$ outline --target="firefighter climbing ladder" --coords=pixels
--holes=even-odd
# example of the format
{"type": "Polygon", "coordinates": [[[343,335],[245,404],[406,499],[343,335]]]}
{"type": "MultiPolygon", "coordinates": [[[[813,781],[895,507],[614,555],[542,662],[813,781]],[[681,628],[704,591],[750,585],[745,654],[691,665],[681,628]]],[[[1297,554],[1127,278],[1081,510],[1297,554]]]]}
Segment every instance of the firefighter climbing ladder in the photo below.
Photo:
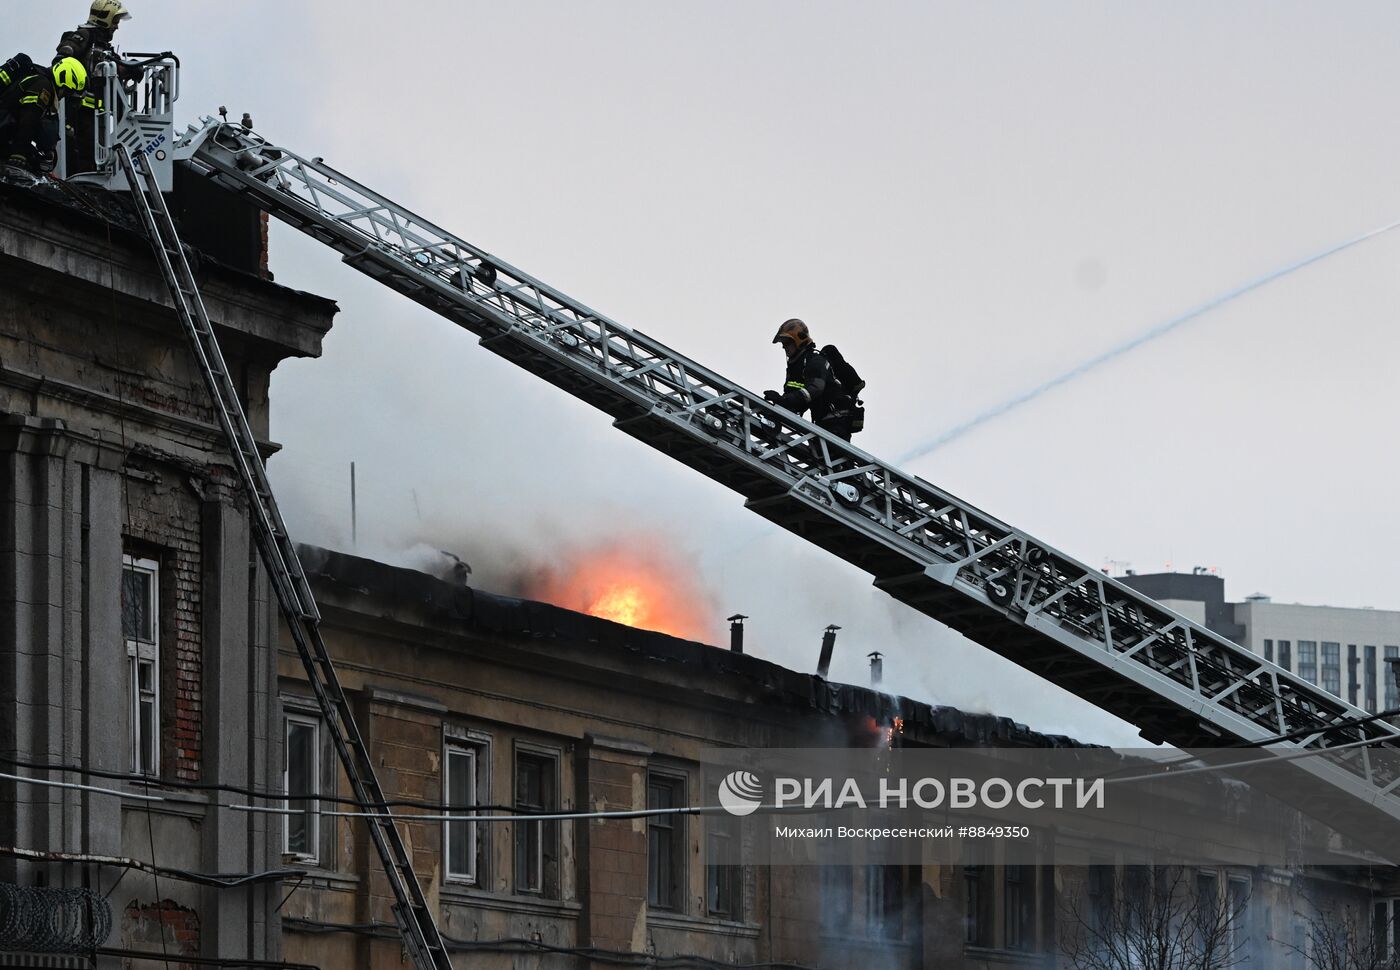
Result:
{"type": "Polygon", "coordinates": [[[417,970],[451,970],[451,963],[433,913],[416,878],[406,847],[397,829],[319,629],[320,615],[298,556],[278,510],[255,439],[230,376],[171,215],[162,196],[159,178],[144,153],[134,157],[123,143],[114,152],[132,190],[132,196],[213,401],[220,424],[229,443],[235,469],[248,496],[254,533],[284,616],[357,801],[371,810],[364,817],[384,867],[395,901],[393,909],[406,950],[417,970]]]}
{"type": "MultiPolygon", "coordinates": [[[[247,128],[207,119],[177,140],[176,155],[221,185],[340,252],[345,262],[479,336],[481,345],[612,415],[617,427],[747,496],[747,507],[874,575],[876,586],[996,652],[1138,726],[1146,739],[1191,747],[1296,735],[1280,747],[1302,749],[1346,748],[1322,757],[1299,758],[1290,764],[1326,783],[1313,811],[1365,809],[1370,819],[1392,825],[1400,818],[1400,772],[1369,755],[1370,745],[1400,745],[1400,730],[1383,721],[1353,724],[1366,713],[936,487],[842,442],[637,331],[627,328],[421,218],[325,164],[272,145],[247,128]]],[[[1095,447],[1092,429],[1063,429],[1066,450],[1095,447]]]]}

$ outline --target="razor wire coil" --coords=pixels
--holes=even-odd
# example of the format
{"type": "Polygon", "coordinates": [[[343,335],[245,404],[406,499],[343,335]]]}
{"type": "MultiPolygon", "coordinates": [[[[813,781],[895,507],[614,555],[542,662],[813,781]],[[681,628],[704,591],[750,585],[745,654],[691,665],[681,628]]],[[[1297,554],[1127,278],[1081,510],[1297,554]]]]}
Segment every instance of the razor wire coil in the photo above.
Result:
{"type": "Polygon", "coordinates": [[[91,890],[82,888],[26,887],[0,883],[0,950],[63,953],[86,952],[105,944],[112,930],[113,918],[109,902],[91,890]]]}

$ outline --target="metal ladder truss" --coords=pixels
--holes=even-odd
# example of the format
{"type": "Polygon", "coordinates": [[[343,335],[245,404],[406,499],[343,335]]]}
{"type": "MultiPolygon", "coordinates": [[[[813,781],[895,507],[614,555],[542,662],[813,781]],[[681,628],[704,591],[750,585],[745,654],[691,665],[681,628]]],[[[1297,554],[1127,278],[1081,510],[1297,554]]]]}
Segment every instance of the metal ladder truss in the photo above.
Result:
{"type": "MultiPolygon", "coordinates": [[[[627,328],[396,204],[324,163],[273,145],[248,129],[208,119],[177,140],[177,156],[225,187],[340,252],[345,262],[478,335],[482,345],[613,416],[617,427],[745,495],[748,508],[874,575],[877,587],[1061,687],[1136,725],[1147,740],[1202,747],[1308,731],[1308,735],[1282,746],[1317,749],[1366,740],[1389,745],[1400,741],[1400,729],[1383,722],[1334,728],[1365,713],[1103,574],[917,477],[910,476],[742,388],[638,331],[627,328]]],[[[1362,747],[1290,762],[1326,783],[1307,787],[1326,792],[1314,812],[1367,806],[1381,823],[1400,820],[1400,773],[1362,747]]]]}
{"type": "Polygon", "coordinates": [[[416,878],[407,849],[389,813],[384,793],[319,630],[320,615],[305,574],[276,504],[256,442],[222,354],[176,228],[160,189],[159,179],[144,154],[134,156],[123,143],[114,150],[132,191],[132,196],[215,406],[214,410],[230,446],[233,465],[248,496],[253,532],[283,613],[356,799],[374,810],[364,819],[382,861],[394,899],[393,910],[408,954],[417,970],[450,970],[451,963],[433,913],[416,878]]]}

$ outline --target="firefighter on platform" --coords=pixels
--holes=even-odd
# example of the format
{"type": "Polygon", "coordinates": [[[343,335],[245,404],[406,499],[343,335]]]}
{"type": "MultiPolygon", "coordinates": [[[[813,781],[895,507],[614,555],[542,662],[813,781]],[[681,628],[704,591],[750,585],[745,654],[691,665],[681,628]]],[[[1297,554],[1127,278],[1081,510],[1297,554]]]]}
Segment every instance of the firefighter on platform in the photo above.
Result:
{"type": "Polygon", "coordinates": [[[786,378],[782,392],[770,390],[764,392],[765,399],[799,415],[810,410],[812,423],[849,442],[852,434],[852,398],[833,372],[832,365],[817,348],[804,322],[795,318],[782,323],[772,343],[781,343],[787,358],[786,378]]]}
{"type": "MultiPolygon", "coordinates": [[[[99,63],[110,61],[115,63],[117,77],[128,81],[134,73],[123,64],[113,45],[115,32],[123,21],[131,19],[131,15],[120,0],[93,0],[88,20],[76,29],[64,33],[57,47],[54,64],[65,58],[75,58],[91,74],[99,63]]],[[[68,170],[74,172],[89,171],[95,166],[95,149],[96,113],[103,108],[102,92],[95,87],[68,102],[68,126],[70,130],[68,170]]]]}
{"type": "Polygon", "coordinates": [[[69,95],[80,96],[86,88],[87,72],[75,58],[63,58],[49,70],[35,65],[25,57],[16,57],[0,66],[0,73],[12,78],[0,91],[0,148],[7,166],[23,169],[34,174],[44,174],[52,169],[58,134],[56,120],[58,98],[69,95]]]}

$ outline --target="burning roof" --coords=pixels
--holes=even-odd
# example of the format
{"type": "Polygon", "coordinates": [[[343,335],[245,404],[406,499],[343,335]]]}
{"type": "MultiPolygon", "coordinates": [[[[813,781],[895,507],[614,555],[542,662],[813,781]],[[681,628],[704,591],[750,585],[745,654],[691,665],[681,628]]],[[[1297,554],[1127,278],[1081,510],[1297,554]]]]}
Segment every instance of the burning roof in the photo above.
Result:
{"type": "Polygon", "coordinates": [[[696,682],[715,676],[747,695],[752,702],[849,718],[860,724],[894,725],[905,740],[1024,747],[1085,747],[1067,736],[1043,734],[1009,718],[964,712],[956,708],[932,705],[858,686],[832,683],[814,675],[795,671],[759,658],[534,600],[499,595],[454,584],[420,572],[303,544],[298,549],[314,588],[359,613],[387,617],[408,612],[412,618],[468,636],[494,635],[499,637],[554,641],[565,649],[576,647],[589,657],[624,660],[630,673],[642,678],[674,675],[677,668],[687,668],[696,682]]]}

